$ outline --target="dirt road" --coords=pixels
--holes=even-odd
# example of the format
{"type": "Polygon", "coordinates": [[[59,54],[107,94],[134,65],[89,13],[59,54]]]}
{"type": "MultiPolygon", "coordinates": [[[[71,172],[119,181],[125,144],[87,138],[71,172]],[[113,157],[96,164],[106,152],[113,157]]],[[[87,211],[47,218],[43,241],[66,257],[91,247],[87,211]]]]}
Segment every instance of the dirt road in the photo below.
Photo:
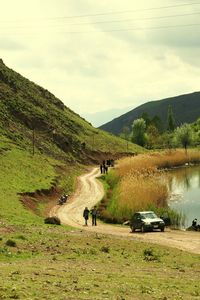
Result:
{"type": "Polygon", "coordinates": [[[174,247],[183,250],[193,253],[197,253],[200,254],[200,232],[192,232],[169,230],[168,228],[165,232],[131,233],[129,227],[123,227],[105,224],[101,222],[98,222],[97,226],[91,226],[91,220],[89,220],[89,226],[84,226],[83,211],[86,206],[90,208],[96,204],[103,196],[104,192],[101,183],[95,178],[99,176],[99,172],[97,168],[94,168],[90,173],[83,175],[78,178],[78,187],[76,192],[71,198],[68,203],[62,206],[58,206],[54,207],[51,211],[51,215],[55,215],[59,217],[62,223],[75,227],[89,231],[104,234],[108,234],[115,235],[123,237],[134,240],[138,240],[148,242],[174,247]]]}

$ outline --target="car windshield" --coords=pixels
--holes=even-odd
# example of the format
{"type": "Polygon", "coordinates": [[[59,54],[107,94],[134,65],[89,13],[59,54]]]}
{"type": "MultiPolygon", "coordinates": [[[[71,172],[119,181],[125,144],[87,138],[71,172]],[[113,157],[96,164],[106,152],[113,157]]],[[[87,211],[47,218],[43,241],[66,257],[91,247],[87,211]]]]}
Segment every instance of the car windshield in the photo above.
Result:
{"type": "Polygon", "coordinates": [[[153,219],[158,218],[155,213],[151,212],[147,212],[149,213],[142,213],[141,215],[142,219],[153,219]]]}

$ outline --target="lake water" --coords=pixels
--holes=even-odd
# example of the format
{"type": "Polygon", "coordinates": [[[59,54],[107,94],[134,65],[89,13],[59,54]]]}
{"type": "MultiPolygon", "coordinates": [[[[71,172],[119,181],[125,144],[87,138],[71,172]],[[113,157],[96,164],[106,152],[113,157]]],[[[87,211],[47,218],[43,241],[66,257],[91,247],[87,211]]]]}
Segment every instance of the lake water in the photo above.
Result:
{"type": "Polygon", "coordinates": [[[193,219],[197,217],[198,224],[200,224],[200,166],[194,166],[192,167],[185,167],[173,170],[169,172],[169,188],[171,195],[168,203],[171,208],[177,211],[182,213],[186,215],[185,227],[189,227],[191,224],[193,219]]]}

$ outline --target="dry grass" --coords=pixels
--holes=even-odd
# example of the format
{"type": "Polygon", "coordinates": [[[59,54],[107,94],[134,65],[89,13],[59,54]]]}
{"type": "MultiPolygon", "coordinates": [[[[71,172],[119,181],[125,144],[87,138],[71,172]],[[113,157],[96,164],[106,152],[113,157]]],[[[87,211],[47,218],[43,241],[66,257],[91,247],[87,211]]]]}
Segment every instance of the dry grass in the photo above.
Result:
{"type": "Polygon", "coordinates": [[[118,175],[121,179],[118,188],[118,198],[117,200],[119,209],[124,212],[131,211],[131,212],[139,210],[149,209],[152,207],[165,207],[167,203],[166,201],[169,195],[169,193],[165,176],[162,170],[160,169],[176,167],[188,163],[200,162],[200,151],[191,150],[186,153],[181,150],[175,151],[168,151],[144,155],[138,155],[137,157],[127,158],[120,160],[118,165],[117,172],[118,175]]]}
{"type": "Polygon", "coordinates": [[[137,175],[129,175],[124,176],[120,183],[119,188],[119,192],[120,198],[119,196],[118,204],[121,209],[125,208],[130,210],[135,211],[145,209],[149,209],[151,206],[162,207],[166,205],[166,200],[168,196],[168,191],[167,186],[165,183],[163,175],[157,174],[152,173],[147,176],[143,174],[137,175]]]}
{"type": "Polygon", "coordinates": [[[137,172],[141,173],[145,172],[146,173],[147,171],[151,173],[153,171],[154,173],[157,169],[170,168],[183,165],[186,163],[195,163],[200,162],[200,151],[198,150],[188,150],[187,153],[183,150],[172,150],[170,151],[158,152],[150,154],[143,155],[139,155],[135,157],[127,158],[120,160],[118,167],[118,173],[120,177],[126,175],[127,175],[127,173],[133,174],[137,172]]]}

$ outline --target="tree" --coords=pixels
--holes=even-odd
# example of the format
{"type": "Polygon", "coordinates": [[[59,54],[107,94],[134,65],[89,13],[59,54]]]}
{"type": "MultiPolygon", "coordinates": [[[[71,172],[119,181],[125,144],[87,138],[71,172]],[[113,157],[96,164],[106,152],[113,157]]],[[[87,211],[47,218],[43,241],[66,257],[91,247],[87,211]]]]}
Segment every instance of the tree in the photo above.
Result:
{"type": "Polygon", "coordinates": [[[162,130],[162,122],[159,116],[157,115],[156,115],[152,118],[151,123],[151,125],[155,126],[158,130],[160,133],[162,130]]]}
{"type": "Polygon", "coordinates": [[[152,125],[156,127],[157,127],[157,128],[159,131],[160,132],[162,128],[162,123],[160,117],[157,115],[155,115],[151,118],[148,113],[144,112],[143,112],[140,118],[144,119],[144,120],[146,124],[146,128],[148,129],[148,127],[152,125]]]}
{"type": "Polygon", "coordinates": [[[130,136],[130,130],[128,126],[124,126],[120,135],[120,137],[121,137],[127,141],[127,147],[126,145],[127,148],[127,152],[128,150],[128,144],[130,136]]]}
{"type": "Polygon", "coordinates": [[[186,152],[187,152],[187,148],[192,142],[192,138],[193,138],[191,126],[188,124],[183,124],[183,125],[177,128],[175,132],[175,135],[178,142],[184,147],[186,152]]]}
{"type": "Polygon", "coordinates": [[[124,126],[122,129],[121,134],[120,132],[120,137],[124,139],[129,140],[130,132],[130,130],[128,126],[124,126]]]}
{"type": "Polygon", "coordinates": [[[141,119],[137,119],[133,122],[132,129],[132,136],[131,138],[132,142],[133,142],[139,145],[144,146],[146,141],[146,133],[145,135],[146,127],[146,123],[144,119],[140,118],[141,119]]]}
{"type": "Polygon", "coordinates": [[[158,145],[159,143],[160,147],[165,149],[167,149],[165,148],[170,149],[174,147],[174,135],[173,133],[165,132],[163,134],[159,136],[158,141],[158,145]]]}
{"type": "Polygon", "coordinates": [[[168,126],[167,128],[169,132],[173,132],[175,128],[175,122],[173,113],[171,105],[169,105],[168,109],[167,122],[168,126]]]}
{"type": "Polygon", "coordinates": [[[193,131],[193,140],[196,146],[200,144],[200,118],[198,118],[196,122],[191,125],[191,127],[193,131]]]}
{"type": "Polygon", "coordinates": [[[143,112],[140,118],[142,118],[145,122],[146,124],[146,128],[148,128],[148,127],[151,123],[151,119],[148,113],[147,112],[143,112]]]}
{"type": "Polygon", "coordinates": [[[159,132],[156,126],[152,125],[149,125],[146,132],[147,132],[147,147],[151,149],[155,147],[156,145],[157,147],[158,142],[159,132]]]}

